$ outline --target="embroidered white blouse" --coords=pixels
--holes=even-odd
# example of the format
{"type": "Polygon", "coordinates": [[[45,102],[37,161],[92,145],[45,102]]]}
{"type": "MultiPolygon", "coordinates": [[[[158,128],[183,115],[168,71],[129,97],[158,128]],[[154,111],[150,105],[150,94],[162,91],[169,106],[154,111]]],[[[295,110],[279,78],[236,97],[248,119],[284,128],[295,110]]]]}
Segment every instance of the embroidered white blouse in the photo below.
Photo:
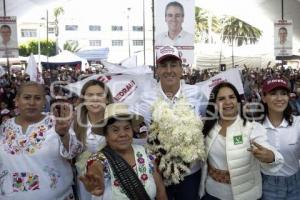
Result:
{"type": "MultiPolygon", "coordinates": [[[[136,173],[149,196],[150,198],[154,200],[156,195],[156,187],[153,176],[153,167],[152,160],[151,162],[152,157],[147,155],[143,146],[137,145],[132,145],[134,151],[136,164],[134,168],[133,169],[136,173]]],[[[100,197],[93,196],[92,200],[108,200],[106,199],[115,200],[120,200],[120,199],[124,200],[128,199],[128,198],[122,189],[119,182],[114,176],[112,170],[109,165],[108,160],[104,161],[104,179],[105,189],[104,194],[100,197]]]]}
{"type": "Polygon", "coordinates": [[[47,115],[39,122],[29,125],[25,133],[22,132],[22,127],[15,122],[15,118],[10,119],[1,125],[0,130],[0,200],[22,200],[26,199],[35,200],[61,200],[74,199],[71,186],[73,179],[72,169],[68,161],[64,157],[71,158],[81,151],[82,145],[72,136],[70,136],[69,151],[64,148],[57,133],[55,132],[54,121],[52,116],[47,115]]]}

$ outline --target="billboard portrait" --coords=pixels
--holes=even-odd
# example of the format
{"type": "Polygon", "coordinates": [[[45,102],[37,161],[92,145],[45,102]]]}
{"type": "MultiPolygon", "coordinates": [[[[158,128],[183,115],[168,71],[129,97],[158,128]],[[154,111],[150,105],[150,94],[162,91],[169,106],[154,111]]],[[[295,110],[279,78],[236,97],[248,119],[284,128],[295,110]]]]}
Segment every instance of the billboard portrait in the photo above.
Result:
{"type": "Polygon", "coordinates": [[[292,20],[277,20],[274,24],[274,48],[275,56],[289,56],[293,55],[293,51],[292,53],[293,48],[292,44],[293,36],[293,29],[292,20]]]}
{"type": "Polygon", "coordinates": [[[1,16],[0,19],[0,57],[18,57],[18,49],[17,32],[16,17],[7,17],[1,16]]]}
{"type": "Polygon", "coordinates": [[[194,45],[195,37],[194,33],[195,25],[195,0],[156,0],[154,4],[155,28],[155,48],[158,49],[163,46],[168,45],[175,46],[179,51],[181,55],[184,64],[194,64],[194,45]]]}

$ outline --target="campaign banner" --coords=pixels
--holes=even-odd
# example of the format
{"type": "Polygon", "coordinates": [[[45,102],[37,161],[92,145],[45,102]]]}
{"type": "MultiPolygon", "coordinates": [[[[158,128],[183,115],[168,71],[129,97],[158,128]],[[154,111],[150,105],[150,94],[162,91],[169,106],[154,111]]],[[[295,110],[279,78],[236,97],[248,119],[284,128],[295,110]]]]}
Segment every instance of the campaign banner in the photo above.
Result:
{"type": "Polygon", "coordinates": [[[293,44],[293,24],[292,20],[277,20],[274,24],[274,50],[275,56],[292,56],[293,54],[293,44]]]}
{"type": "Polygon", "coordinates": [[[236,88],[238,90],[239,94],[244,94],[244,90],[242,81],[240,73],[238,69],[230,69],[226,71],[218,74],[205,81],[197,83],[196,85],[200,87],[202,92],[204,93],[208,100],[209,98],[209,96],[213,88],[217,85],[222,82],[229,82],[233,84],[236,88]]]}
{"type": "Polygon", "coordinates": [[[96,79],[102,81],[108,86],[112,93],[114,102],[124,102],[131,105],[138,100],[138,99],[144,91],[148,91],[152,90],[157,82],[153,77],[153,73],[142,73],[138,71],[135,74],[131,67],[130,73],[114,73],[98,74],[73,83],[71,83],[63,87],[79,96],[81,89],[86,82],[92,79],[96,79]]]}
{"type": "Polygon", "coordinates": [[[155,28],[155,49],[159,49],[160,47],[168,45],[176,47],[180,52],[183,64],[194,64],[194,59],[195,23],[195,0],[156,0],[154,3],[154,12],[155,20],[154,18],[155,28]]]}
{"type": "Polygon", "coordinates": [[[5,57],[9,57],[14,58],[19,56],[18,48],[17,31],[16,17],[14,16],[0,16],[0,32],[1,36],[0,43],[0,56],[1,58],[5,57]]]}

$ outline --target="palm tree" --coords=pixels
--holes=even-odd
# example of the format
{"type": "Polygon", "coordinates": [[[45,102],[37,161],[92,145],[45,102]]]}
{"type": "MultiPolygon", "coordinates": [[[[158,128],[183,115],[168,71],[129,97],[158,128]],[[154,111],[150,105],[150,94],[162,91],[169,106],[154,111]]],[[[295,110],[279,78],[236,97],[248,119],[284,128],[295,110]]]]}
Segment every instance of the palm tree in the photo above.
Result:
{"type": "Polygon", "coordinates": [[[59,29],[59,17],[64,14],[64,10],[63,7],[58,7],[54,9],[54,16],[55,20],[54,21],[54,25],[56,40],[56,52],[58,55],[59,49],[58,43],[59,29]]]}
{"type": "Polygon", "coordinates": [[[239,19],[232,16],[230,17],[226,17],[222,19],[223,25],[223,30],[221,35],[222,39],[223,42],[227,42],[232,45],[232,66],[234,66],[234,42],[237,42],[237,46],[242,46],[244,43],[249,44],[254,44],[258,41],[262,34],[262,31],[255,27],[239,19]]]}
{"type": "Polygon", "coordinates": [[[208,36],[210,31],[212,31],[216,33],[220,33],[221,31],[220,20],[215,16],[211,16],[211,14],[206,10],[196,6],[195,9],[195,14],[196,28],[195,26],[196,32],[196,37],[198,41],[208,41],[208,36]],[[211,28],[209,25],[211,22],[211,28]],[[212,28],[211,29],[211,30],[208,29],[212,28]]]}
{"type": "Polygon", "coordinates": [[[228,17],[223,19],[224,24],[223,33],[223,39],[222,37],[223,42],[227,42],[231,44],[235,41],[237,41],[237,46],[242,46],[244,43],[249,44],[254,44],[258,41],[262,34],[262,31],[255,27],[237,18],[233,17],[228,17]]]}
{"type": "Polygon", "coordinates": [[[70,51],[71,52],[78,52],[80,50],[78,41],[68,41],[63,45],[63,49],[66,50],[70,51]]]}

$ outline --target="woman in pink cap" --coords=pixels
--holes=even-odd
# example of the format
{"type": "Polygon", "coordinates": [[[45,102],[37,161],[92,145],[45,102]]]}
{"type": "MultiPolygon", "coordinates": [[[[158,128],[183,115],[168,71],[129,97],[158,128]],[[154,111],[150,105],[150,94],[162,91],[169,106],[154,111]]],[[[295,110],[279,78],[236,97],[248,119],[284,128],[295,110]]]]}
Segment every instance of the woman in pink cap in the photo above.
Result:
{"type": "Polygon", "coordinates": [[[300,117],[292,116],[292,110],[289,104],[289,97],[290,91],[287,80],[283,78],[271,78],[263,82],[262,91],[262,99],[265,109],[264,116],[262,122],[263,125],[266,129],[269,142],[274,147],[283,155],[285,162],[282,168],[276,172],[271,172],[266,169],[262,169],[263,185],[263,200],[269,200],[286,199],[290,200],[295,199],[295,200],[300,198],[300,172],[299,168],[300,150],[300,117]]]}

